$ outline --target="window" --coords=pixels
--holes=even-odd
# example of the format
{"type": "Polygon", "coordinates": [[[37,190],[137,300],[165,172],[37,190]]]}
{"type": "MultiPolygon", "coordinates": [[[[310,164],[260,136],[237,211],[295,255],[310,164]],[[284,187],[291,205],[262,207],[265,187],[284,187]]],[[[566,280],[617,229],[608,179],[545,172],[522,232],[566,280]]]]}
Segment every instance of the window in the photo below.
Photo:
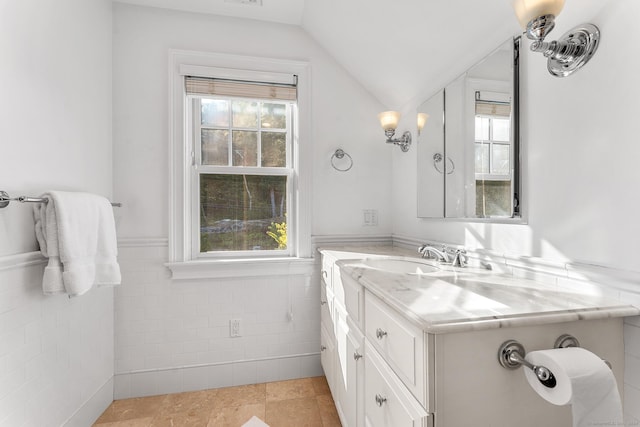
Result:
{"type": "MultiPolygon", "coordinates": [[[[511,217],[513,211],[512,188],[512,152],[510,118],[511,109],[510,102],[495,100],[480,99],[480,92],[476,92],[475,113],[475,168],[476,190],[476,216],[481,217],[511,217]]],[[[499,94],[491,94],[499,98],[499,94]]]]}
{"type": "Polygon", "coordinates": [[[292,145],[296,107],[296,84],[287,85],[258,82],[247,82],[187,76],[185,81],[188,107],[187,119],[192,127],[192,192],[191,196],[193,217],[192,253],[198,257],[218,256],[291,255],[291,248],[288,242],[290,235],[295,233],[295,227],[288,227],[295,171],[292,163],[293,149],[292,145]]]}
{"type": "Polygon", "coordinates": [[[174,279],[253,276],[308,273],[312,265],[311,252],[311,151],[308,64],[304,62],[220,54],[171,50],[170,55],[170,166],[169,261],[166,265],[172,270],[174,279]]]}

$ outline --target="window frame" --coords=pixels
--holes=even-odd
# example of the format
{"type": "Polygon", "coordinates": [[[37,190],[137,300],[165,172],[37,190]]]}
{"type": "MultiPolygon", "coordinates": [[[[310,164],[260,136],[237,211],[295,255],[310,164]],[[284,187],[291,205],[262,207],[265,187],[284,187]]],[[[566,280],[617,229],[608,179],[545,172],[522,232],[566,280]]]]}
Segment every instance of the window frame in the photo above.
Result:
{"type": "Polygon", "coordinates": [[[512,181],[513,169],[513,143],[511,138],[507,141],[497,141],[493,139],[494,119],[504,119],[504,117],[484,114],[476,114],[473,118],[485,118],[489,120],[489,130],[488,128],[489,138],[486,140],[479,140],[474,138],[474,150],[476,150],[478,144],[487,146],[489,155],[489,173],[475,172],[475,181],[512,181]],[[493,173],[492,171],[494,164],[494,153],[493,149],[494,145],[509,146],[509,166],[510,174],[501,174],[493,173]]]}
{"type": "MultiPolygon", "coordinates": [[[[296,224],[297,216],[294,208],[295,204],[295,195],[293,188],[297,172],[292,165],[296,154],[293,145],[293,139],[296,131],[294,127],[297,113],[297,102],[268,100],[222,96],[187,95],[187,123],[191,124],[187,132],[187,139],[192,143],[191,192],[191,247],[192,259],[205,259],[290,257],[297,253],[295,248],[297,229],[296,224]],[[201,224],[199,195],[200,191],[201,176],[206,174],[223,175],[280,176],[286,177],[287,183],[287,192],[286,213],[293,213],[287,217],[287,233],[288,241],[286,250],[222,251],[201,252],[200,243],[201,224]],[[212,128],[201,124],[200,115],[195,113],[200,109],[200,99],[213,99],[259,101],[270,103],[278,103],[287,104],[287,126],[284,133],[286,137],[286,163],[284,167],[266,167],[260,166],[206,165],[202,163],[202,146],[198,143],[201,129],[212,128]]],[[[232,132],[236,129],[230,121],[228,128],[229,132],[230,144],[232,144],[232,132]]],[[[230,149],[228,163],[232,163],[232,153],[230,149]]],[[[259,124],[255,131],[264,129],[259,124]]],[[[256,163],[261,163],[260,155],[256,163]]]]}
{"type": "Polygon", "coordinates": [[[310,127],[310,68],[307,62],[201,52],[169,50],[169,189],[168,193],[169,213],[169,262],[165,264],[172,270],[174,279],[189,279],[209,277],[228,277],[230,266],[245,265],[243,276],[249,276],[290,272],[301,268],[305,270],[313,264],[311,250],[311,211],[312,147],[310,127]],[[188,101],[184,85],[184,79],[186,75],[252,81],[261,81],[277,83],[290,83],[293,75],[297,76],[297,89],[298,93],[297,110],[292,125],[295,130],[292,140],[292,167],[295,172],[290,180],[291,194],[295,194],[295,199],[287,202],[291,204],[287,227],[294,226],[296,231],[294,241],[288,242],[292,248],[285,256],[267,256],[263,254],[232,254],[227,257],[199,257],[193,251],[194,225],[191,198],[194,182],[190,167],[193,161],[192,148],[189,137],[193,130],[187,120],[188,101]]]}

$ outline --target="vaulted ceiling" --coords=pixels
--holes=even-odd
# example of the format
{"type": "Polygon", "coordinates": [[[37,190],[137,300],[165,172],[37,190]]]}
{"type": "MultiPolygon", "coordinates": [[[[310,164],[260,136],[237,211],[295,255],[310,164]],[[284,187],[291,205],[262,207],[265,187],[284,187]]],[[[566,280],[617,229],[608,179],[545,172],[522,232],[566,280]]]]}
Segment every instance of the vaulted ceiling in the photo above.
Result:
{"type": "Polygon", "coordinates": [[[300,26],[332,55],[339,63],[388,108],[399,109],[411,101],[425,98],[520,30],[508,0],[263,0],[261,5],[246,4],[257,0],[116,0],[139,5],[268,21],[300,26]]]}

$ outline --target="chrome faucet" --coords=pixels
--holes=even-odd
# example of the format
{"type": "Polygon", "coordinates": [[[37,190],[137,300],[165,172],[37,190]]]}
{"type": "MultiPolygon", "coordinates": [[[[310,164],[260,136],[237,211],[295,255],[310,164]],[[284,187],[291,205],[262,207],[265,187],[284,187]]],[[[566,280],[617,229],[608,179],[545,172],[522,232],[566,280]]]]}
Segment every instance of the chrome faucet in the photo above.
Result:
{"type": "Polygon", "coordinates": [[[422,256],[424,258],[430,258],[431,254],[435,255],[436,260],[440,262],[449,262],[449,254],[448,254],[445,246],[444,245],[441,251],[431,246],[427,245],[423,245],[419,247],[418,251],[422,256]]]}
{"type": "Polygon", "coordinates": [[[441,251],[431,246],[425,244],[419,247],[418,251],[422,256],[424,258],[430,258],[433,254],[438,262],[450,262],[452,266],[457,267],[466,267],[467,257],[465,249],[456,249],[454,253],[453,259],[450,258],[450,254],[446,246],[443,246],[441,251]]]}

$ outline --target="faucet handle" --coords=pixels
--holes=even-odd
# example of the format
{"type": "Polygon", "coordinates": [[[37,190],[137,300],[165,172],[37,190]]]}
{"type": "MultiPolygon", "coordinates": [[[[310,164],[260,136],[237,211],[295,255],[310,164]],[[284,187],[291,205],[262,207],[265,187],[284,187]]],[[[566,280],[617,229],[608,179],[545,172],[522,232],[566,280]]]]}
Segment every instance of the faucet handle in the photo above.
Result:
{"type": "Polygon", "coordinates": [[[467,260],[466,251],[463,249],[457,249],[455,252],[454,258],[453,259],[452,266],[459,267],[465,267],[466,265],[467,260]]]}
{"type": "Polygon", "coordinates": [[[421,254],[422,258],[432,258],[432,255],[430,251],[428,250],[429,246],[428,244],[422,244],[418,249],[418,253],[421,254]]]}

